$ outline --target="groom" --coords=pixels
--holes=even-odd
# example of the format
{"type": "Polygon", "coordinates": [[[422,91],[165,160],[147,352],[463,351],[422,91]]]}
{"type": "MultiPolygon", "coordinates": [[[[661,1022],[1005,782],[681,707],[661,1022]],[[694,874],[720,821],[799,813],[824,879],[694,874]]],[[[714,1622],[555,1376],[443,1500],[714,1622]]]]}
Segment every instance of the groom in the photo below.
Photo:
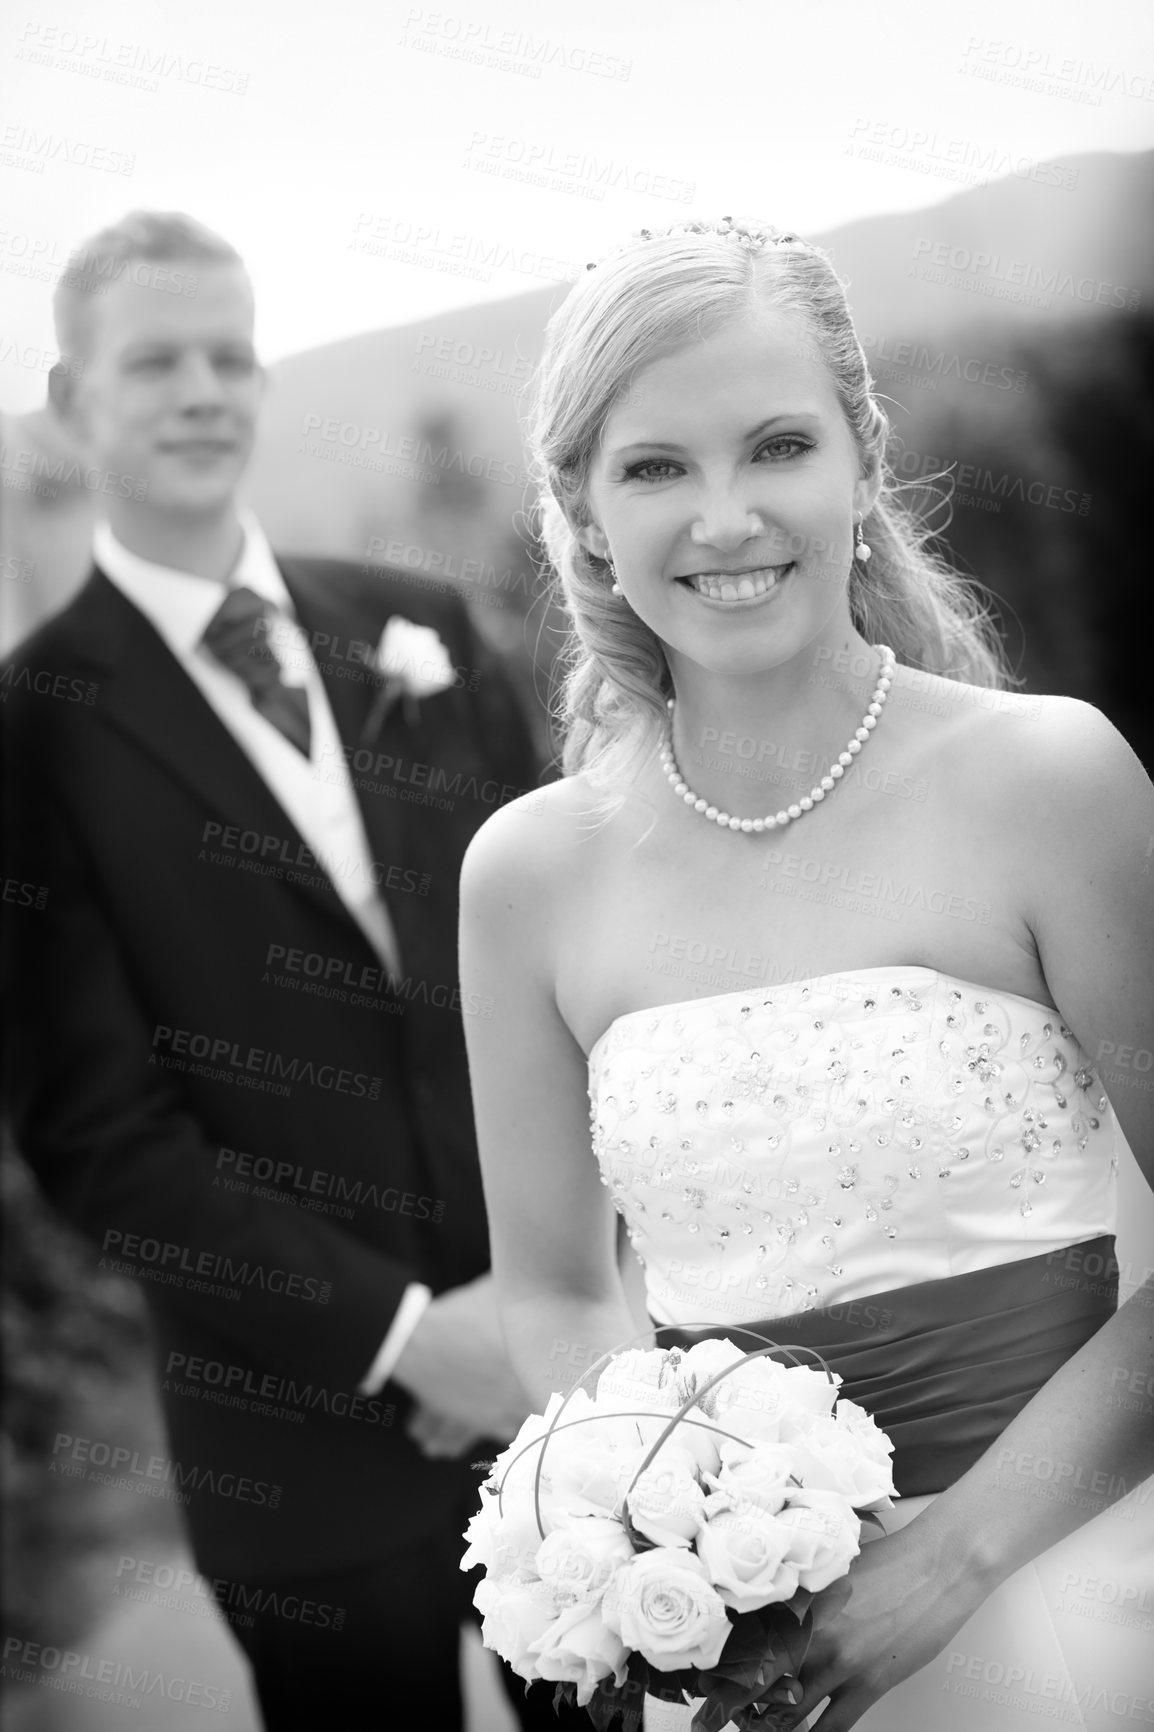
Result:
{"type": "MultiPolygon", "coordinates": [[[[152,1309],[173,1463],[167,1475],[185,1501],[196,1558],[249,1655],[267,1728],[354,1724],[354,1713],[403,1724],[402,1704],[440,1732],[461,1724],[458,1641],[472,1586],[457,1567],[480,1476],[471,1464],[516,1431],[527,1405],[502,1350],[489,1281],[486,1225],[473,1136],[462,1018],[492,1007],[461,1003],[456,974],[457,878],[462,852],[487,813],[539,780],[522,716],[462,609],[387,571],[276,554],[235,495],[253,445],[260,391],[250,282],[233,248],[186,217],[137,212],[93,239],[72,263],[55,296],[60,348],[83,363],[51,377],[52,402],[104,480],[94,567],[78,597],[18,649],[3,674],[10,846],[5,879],[40,888],[9,920],[9,1095],[21,1144],[49,1196],[96,1241],[105,1266],[140,1278],[152,1309]],[[385,630],[390,672],[374,661],[385,630]]],[[[550,1689],[506,1678],[524,1725],[555,1726],[550,1689]]],[[[154,1461],[120,1469],[153,1478],[154,1461]]],[[[120,1443],[110,1415],[105,1450],[120,1443]]]]}

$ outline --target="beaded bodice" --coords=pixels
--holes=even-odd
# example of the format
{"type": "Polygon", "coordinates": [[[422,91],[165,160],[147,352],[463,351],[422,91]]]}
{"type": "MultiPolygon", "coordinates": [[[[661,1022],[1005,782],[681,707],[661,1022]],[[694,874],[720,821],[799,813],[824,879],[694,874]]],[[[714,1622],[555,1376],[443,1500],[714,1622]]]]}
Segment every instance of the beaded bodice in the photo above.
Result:
{"type": "Polygon", "coordinates": [[[589,1054],[593,1150],[646,1271],[650,1310],[661,1322],[721,1322],[781,1315],[1062,1248],[1114,1229],[1116,1154],[1113,1115],[1091,1063],[1056,1011],[1018,995],[990,990],[925,967],[886,966],[629,1012],[614,1021],[589,1054]]]}

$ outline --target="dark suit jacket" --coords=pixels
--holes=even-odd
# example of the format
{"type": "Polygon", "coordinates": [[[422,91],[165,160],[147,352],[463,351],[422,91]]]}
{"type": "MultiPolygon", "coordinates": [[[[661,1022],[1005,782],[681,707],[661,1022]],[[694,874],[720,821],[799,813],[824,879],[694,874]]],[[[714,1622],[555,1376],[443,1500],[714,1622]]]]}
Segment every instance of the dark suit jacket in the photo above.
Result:
{"type": "MultiPolygon", "coordinates": [[[[165,1485],[185,1499],[200,1565],[209,1572],[271,1576],[363,1562],[434,1528],[474,1474],[466,1464],[429,1463],[403,1435],[407,1396],[392,1383],[375,1400],[355,1395],[410,1279],[443,1291],[488,1268],[487,1234],[471,1117],[462,1017],[492,1008],[460,1005],[456,968],[457,879],[465,845],[494,807],[539,781],[526,729],[507,682],[455,601],[438,599],[402,575],[312,559],[279,560],[311,642],[353,772],[374,866],[400,941],[404,977],[391,979],[282,808],[152,627],[99,570],[73,602],[20,647],[0,677],[7,746],[8,1090],[20,1145],[52,1200],[95,1239],[108,1266],[138,1275],[153,1308],[174,1470],[87,1451],[91,1462],[165,1485]],[[456,687],[412,706],[397,704],[370,738],[364,733],[378,688],[352,646],[376,641],[392,613],[437,630],[458,670],[456,687]]],[[[113,1418],[99,1446],[120,1447],[113,1418]]]]}

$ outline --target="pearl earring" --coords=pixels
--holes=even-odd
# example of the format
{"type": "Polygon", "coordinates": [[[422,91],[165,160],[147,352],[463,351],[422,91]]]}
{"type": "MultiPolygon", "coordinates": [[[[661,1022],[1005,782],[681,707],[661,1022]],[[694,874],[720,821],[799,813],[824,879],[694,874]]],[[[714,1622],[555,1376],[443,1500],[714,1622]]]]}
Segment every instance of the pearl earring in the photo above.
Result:
{"type": "Polygon", "coordinates": [[[864,540],[860,519],[855,525],[854,558],[864,564],[872,557],[872,549],[864,540]]]}
{"type": "Polygon", "coordinates": [[[620,597],[623,593],[620,585],[616,580],[616,574],[615,567],[611,559],[607,557],[606,562],[610,576],[613,580],[610,587],[610,592],[613,596],[620,597]]]}

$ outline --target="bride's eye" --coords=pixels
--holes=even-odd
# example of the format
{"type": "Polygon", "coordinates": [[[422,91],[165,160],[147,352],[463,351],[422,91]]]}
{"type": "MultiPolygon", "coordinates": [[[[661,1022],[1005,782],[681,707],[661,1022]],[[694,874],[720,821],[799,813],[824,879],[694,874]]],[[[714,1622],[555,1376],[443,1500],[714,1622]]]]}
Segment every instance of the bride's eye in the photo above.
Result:
{"type": "Polygon", "coordinates": [[[811,451],[815,448],[813,441],[796,435],[778,435],[764,442],[757,449],[754,457],[759,457],[764,453],[771,453],[773,460],[782,460],[811,451]]]}
{"type": "Polygon", "coordinates": [[[640,480],[644,482],[662,481],[668,479],[677,467],[670,459],[655,458],[640,461],[625,467],[622,480],[640,480]],[[664,473],[654,473],[660,470],[664,473]]]}

